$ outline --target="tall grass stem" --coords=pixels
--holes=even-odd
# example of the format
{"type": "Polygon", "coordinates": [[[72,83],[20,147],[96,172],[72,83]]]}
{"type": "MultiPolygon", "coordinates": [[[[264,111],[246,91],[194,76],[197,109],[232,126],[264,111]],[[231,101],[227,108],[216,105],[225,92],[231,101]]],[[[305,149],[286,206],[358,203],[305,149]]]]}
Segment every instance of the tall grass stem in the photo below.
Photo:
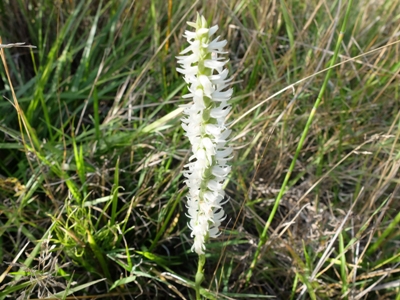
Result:
{"type": "Polygon", "coordinates": [[[292,160],[291,164],[275,201],[273,208],[265,225],[255,252],[252,262],[248,271],[246,275],[246,284],[248,284],[252,276],[253,271],[258,261],[261,249],[265,244],[267,240],[267,233],[270,226],[284,194],[288,183],[295,166],[296,162],[308,133],[310,127],[313,121],[315,115],[327,86],[329,80],[331,76],[333,68],[332,67],[335,63],[337,59],[343,38],[346,27],[347,21],[350,14],[350,10],[352,5],[353,0],[350,0],[347,6],[345,15],[335,48],[333,56],[330,62],[330,67],[327,72],[321,88],[318,95],[303,131],[294,156],[292,160]]]}

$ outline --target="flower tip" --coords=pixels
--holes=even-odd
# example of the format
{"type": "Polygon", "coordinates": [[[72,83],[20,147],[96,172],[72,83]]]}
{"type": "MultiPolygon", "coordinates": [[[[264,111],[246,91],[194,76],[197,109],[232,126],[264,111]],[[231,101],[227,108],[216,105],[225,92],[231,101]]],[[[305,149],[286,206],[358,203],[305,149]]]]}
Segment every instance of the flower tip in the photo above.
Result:
{"type": "Polygon", "coordinates": [[[201,16],[202,27],[205,28],[209,27],[208,26],[207,20],[206,20],[204,16],[201,16]]]}

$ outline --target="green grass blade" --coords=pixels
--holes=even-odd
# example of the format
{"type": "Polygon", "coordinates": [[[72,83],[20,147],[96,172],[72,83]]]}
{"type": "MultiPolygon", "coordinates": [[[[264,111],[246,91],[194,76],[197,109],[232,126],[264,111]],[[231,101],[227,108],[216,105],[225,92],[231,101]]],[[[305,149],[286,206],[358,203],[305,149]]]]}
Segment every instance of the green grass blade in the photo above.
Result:
{"type": "Polygon", "coordinates": [[[262,233],[255,253],[251,264],[246,276],[246,282],[248,283],[252,275],[253,270],[257,263],[262,246],[264,245],[267,239],[267,234],[268,230],[277,210],[277,209],[285,191],[298,157],[301,150],[306,137],[315,115],[318,107],[321,101],[329,80],[331,76],[332,71],[332,67],[335,63],[338,56],[341,45],[346,27],[347,22],[351,8],[352,4],[352,0],[350,0],[347,6],[347,8],[341,29],[336,45],[333,57],[330,63],[330,67],[327,72],[322,86],[318,95],[318,97],[310,114],[302,134],[299,142],[294,156],[279,193],[275,201],[274,206],[267,221],[265,225],[262,233]]]}

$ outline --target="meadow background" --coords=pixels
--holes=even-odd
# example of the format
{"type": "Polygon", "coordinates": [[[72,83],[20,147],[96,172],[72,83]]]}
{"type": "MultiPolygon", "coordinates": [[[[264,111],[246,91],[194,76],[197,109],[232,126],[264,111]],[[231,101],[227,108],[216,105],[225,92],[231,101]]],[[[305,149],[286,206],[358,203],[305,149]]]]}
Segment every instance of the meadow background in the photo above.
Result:
{"type": "Polygon", "coordinates": [[[179,104],[186,103],[181,97],[187,91],[183,80],[176,70],[176,57],[187,45],[183,35],[187,21],[194,21],[197,11],[220,28],[217,34],[227,41],[234,92],[229,118],[233,132],[230,144],[235,148],[231,175],[225,191],[231,200],[225,205],[226,217],[221,236],[208,244],[203,297],[212,299],[400,299],[400,205],[399,201],[400,133],[400,3],[395,0],[330,1],[326,0],[262,0],[202,1],[122,0],[104,1],[2,0],[0,4],[0,35],[3,43],[25,42],[38,48],[1,49],[0,153],[0,299],[193,299],[197,257],[190,249],[192,243],[185,213],[185,187],[181,173],[190,155],[190,146],[181,129],[179,104]]]}

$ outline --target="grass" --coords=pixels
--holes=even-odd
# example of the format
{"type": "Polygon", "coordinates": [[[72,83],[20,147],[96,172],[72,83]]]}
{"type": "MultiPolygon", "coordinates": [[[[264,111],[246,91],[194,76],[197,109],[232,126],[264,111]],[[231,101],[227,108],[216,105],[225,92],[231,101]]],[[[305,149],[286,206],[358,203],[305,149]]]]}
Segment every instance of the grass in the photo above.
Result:
{"type": "Polygon", "coordinates": [[[179,121],[185,85],[176,70],[176,55],[186,46],[182,35],[188,20],[194,20],[197,10],[220,27],[220,37],[227,39],[234,90],[230,118],[233,131],[231,144],[235,149],[232,172],[226,191],[231,198],[225,207],[227,217],[221,237],[208,243],[202,297],[212,299],[400,299],[400,213],[399,198],[400,136],[399,89],[400,85],[399,32],[400,9],[395,1],[296,1],[197,1],[193,3],[154,0],[150,1],[33,1],[29,6],[19,0],[0,2],[0,34],[4,43],[26,42],[38,48],[2,48],[0,122],[0,299],[82,299],[89,297],[100,299],[193,299],[197,256],[190,251],[191,243],[185,212],[185,189],[181,172],[189,157],[189,145],[179,121]]]}

